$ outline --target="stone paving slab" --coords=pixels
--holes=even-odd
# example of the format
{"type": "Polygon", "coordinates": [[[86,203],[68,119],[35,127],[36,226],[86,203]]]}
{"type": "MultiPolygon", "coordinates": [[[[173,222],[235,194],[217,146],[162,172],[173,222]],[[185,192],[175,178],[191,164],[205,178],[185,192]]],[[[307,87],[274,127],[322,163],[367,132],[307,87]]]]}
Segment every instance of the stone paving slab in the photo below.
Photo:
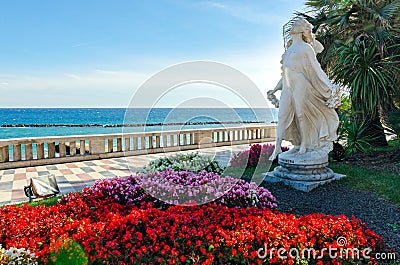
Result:
{"type": "MultiPolygon", "coordinates": [[[[112,178],[118,176],[123,177],[128,176],[138,171],[152,160],[174,154],[180,152],[172,152],[168,153],[164,153],[145,155],[134,156],[123,158],[119,158],[95,160],[71,163],[57,164],[52,165],[0,170],[0,205],[11,204],[29,201],[23,191],[23,187],[27,185],[30,178],[34,176],[41,176],[51,174],[55,174],[61,193],[63,194],[71,192],[81,191],[84,187],[92,185],[96,180],[106,178],[112,178]]],[[[227,165],[233,154],[249,148],[249,145],[238,145],[236,146],[228,146],[186,151],[182,151],[179,153],[189,153],[197,151],[201,154],[212,156],[219,160],[222,164],[227,165]]]]}

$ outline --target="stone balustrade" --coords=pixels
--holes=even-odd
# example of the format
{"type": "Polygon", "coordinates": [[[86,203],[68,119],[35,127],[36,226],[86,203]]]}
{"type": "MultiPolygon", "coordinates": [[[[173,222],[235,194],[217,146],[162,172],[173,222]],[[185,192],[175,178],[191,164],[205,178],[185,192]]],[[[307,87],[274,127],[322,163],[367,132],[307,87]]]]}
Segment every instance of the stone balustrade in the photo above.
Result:
{"type": "Polygon", "coordinates": [[[232,145],[270,141],[275,139],[276,125],[264,125],[260,126],[233,127],[172,131],[114,134],[88,135],[28,138],[8,139],[0,140],[0,169],[23,167],[89,160],[146,154],[205,148],[232,145]]]}

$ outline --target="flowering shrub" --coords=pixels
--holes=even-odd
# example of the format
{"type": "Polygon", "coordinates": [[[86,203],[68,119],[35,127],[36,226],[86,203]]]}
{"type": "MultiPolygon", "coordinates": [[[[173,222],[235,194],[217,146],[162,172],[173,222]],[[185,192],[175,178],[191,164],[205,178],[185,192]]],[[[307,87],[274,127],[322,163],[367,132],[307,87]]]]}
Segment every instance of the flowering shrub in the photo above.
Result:
{"type": "MultiPolygon", "coordinates": [[[[192,207],[172,206],[165,210],[156,209],[150,204],[144,204],[138,207],[127,207],[117,203],[101,201],[89,201],[81,194],[73,193],[70,199],[49,207],[39,206],[35,208],[24,205],[23,207],[7,206],[0,208],[0,240],[8,247],[13,246],[26,248],[36,253],[44,263],[49,259],[50,247],[60,238],[71,238],[82,246],[89,260],[89,264],[262,264],[354,264],[358,262],[338,256],[332,259],[324,248],[339,248],[336,238],[343,237],[347,239],[346,248],[371,249],[370,257],[373,253],[385,251],[382,238],[366,228],[362,222],[342,216],[333,216],[317,214],[296,217],[295,215],[275,212],[268,209],[246,208],[228,208],[224,206],[213,204],[192,207]],[[300,251],[306,247],[315,249],[317,255],[321,255],[322,259],[297,260],[293,258],[279,259],[277,252],[280,248],[287,250],[293,248],[300,251]],[[263,259],[258,258],[259,248],[266,248],[272,252],[263,259]]],[[[377,263],[371,258],[370,264],[377,263]]]]}
{"type": "MultiPolygon", "coordinates": [[[[37,262],[52,264],[69,264],[70,260],[78,264],[264,264],[355,264],[361,260],[341,256],[331,257],[326,249],[333,248],[340,249],[337,238],[347,238],[346,248],[363,250],[367,248],[371,250],[370,257],[379,252],[387,252],[381,237],[370,230],[359,220],[350,219],[343,215],[335,216],[316,214],[301,216],[276,212],[276,200],[268,190],[251,183],[229,177],[222,177],[217,173],[202,171],[196,173],[166,168],[161,172],[151,172],[130,177],[98,180],[92,187],[85,188],[82,193],[71,193],[63,197],[56,206],[5,206],[0,208],[0,240],[7,249],[19,248],[21,253],[27,249],[36,254],[29,256],[18,254],[24,257],[36,258],[32,261],[26,258],[23,264],[37,264],[37,262]],[[304,259],[288,256],[285,260],[278,257],[282,249],[289,253],[293,248],[300,253],[306,248],[314,248],[312,257],[304,259]],[[206,196],[215,198],[214,202],[198,206],[206,196]],[[168,204],[177,202],[192,204],[192,207],[172,206],[168,204]],[[267,252],[260,258],[260,249],[267,252]]],[[[0,264],[13,264],[2,260],[11,261],[2,249],[0,260],[0,264]]],[[[362,262],[377,264],[374,258],[362,262]]],[[[266,154],[260,147],[260,157],[266,154]]],[[[256,154],[258,147],[253,147],[256,154]]]]}
{"type": "Polygon", "coordinates": [[[48,260],[48,264],[53,265],[75,264],[78,265],[88,265],[88,259],[81,245],[75,241],[69,238],[65,238],[59,237],[50,247],[50,255],[48,260]]]}
{"type": "Polygon", "coordinates": [[[8,249],[3,249],[0,243],[0,264],[9,265],[36,265],[38,264],[37,259],[37,257],[32,253],[24,248],[17,248],[11,247],[8,249]]]}
{"type": "MultiPolygon", "coordinates": [[[[145,201],[154,203],[165,208],[166,204],[203,204],[215,200],[215,203],[225,205],[229,207],[245,207],[256,206],[263,209],[265,208],[276,209],[276,199],[268,190],[262,187],[258,187],[255,183],[250,183],[230,177],[222,177],[215,173],[203,171],[197,174],[192,172],[184,171],[179,172],[168,169],[161,172],[153,172],[125,178],[118,178],[97,180],[92,187],[84,189],[83,195],[91,200],[106,200],[123,204],[139,204],[145,201]]],[[[68,200],[68,196],[63,199],[68,200]]]]}
{"type": "Polygon", "coordinates": [[[223,172],[224,168],[218,161],[209,156],[200,155],[196,152],[186,154],[178,154],[166,157],[160,158],[156,160],[150,162],[143,170],[144,173],[163,171],[169,168],[176,171],[190,171],[196,173],[204,170],[208,172],[212,172],[220,174],[223,172]]]}
{"type": "MultiPolygon", "coordinates": [[[[259,164],[266,164],[264,165],[270,164],[269,158],[272,154],[275,147],[273,144],[265,144],[261,146],[259,143],[251,145],[249,150],[242,151],[236,154],[234,154],[230,162],[230,166],[234,167],[247,168],[255,168],[259,164]]],[[[282,147],[283,152],[290,149],[287,147],[282,147]]]]}
{"type": "MultiPolygon", "coordinates": [[[[89,200],[108,200],[116,202],[122,204],[139,204],[144,201],[150,201],[153,199],[149,195],[137,181],[136,182],[137,176],[122,177],[115,177],[111,179],[104,179],[96,180],[92,186],[83,189],[82,194],[89,200]]],[[[64,200],[76,199],[71,195],[64,196],[63,199],[64,200]]]]}

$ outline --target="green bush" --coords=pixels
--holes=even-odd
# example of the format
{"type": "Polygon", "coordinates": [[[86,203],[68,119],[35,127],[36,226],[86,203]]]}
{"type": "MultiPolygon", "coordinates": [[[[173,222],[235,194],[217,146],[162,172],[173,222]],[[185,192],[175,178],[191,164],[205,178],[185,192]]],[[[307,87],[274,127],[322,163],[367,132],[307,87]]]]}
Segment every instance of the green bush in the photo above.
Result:
{"type": "Polygon", "coordinates": [[[204,170],[208,172],[213,172],[218,174],[222,174],[225,168],[216,160],[209,156],[200,155],[196,152],[186,154],[179,154],[166,157],[160,158],[156,160],[152,161],[143,169],[144,173],[147,173],[159,171],[163,171],[169,168],[175,171],[188,171],[198,173],[204,170]]]}
{"type": "Polygon", "coordinates": [[[341,103],[339,107],[338,108],[339,113],[341,113],[351,111],[351,99],[349,95],[343,95],[341,98],[341,103]]]}
{"type": "Polygon", "coordinates": [[[81,245],[75,241],[71,239],[67,239],[59,238],[51,247],[52,252],[51,252],[49,257],[48,264],[55,265],[62,265],[66,264],[75,265],[88,265],[88,259],[81,245]]]}
{"type": "Polygon", "coordinates": [[[397,138],[400,138],[400,110],[396,110],[396,111],[391,112],[387,121],[388,124],[396,135],[397,135],[397,138]]]}
{"type": "Polygon", "coordinates": [[[371,142],[373,142],[374,138],[366,133],[367,128],[365,120],[359,120],[361,119],[352,113],[352,115],[349,111],[345,111],[339,115],[340,122],[338,132],[338,141],[343,141],[344,143],[345,150],[347,154],[351,154],[359,152],[366,152],[372,147],[371,142]]]}

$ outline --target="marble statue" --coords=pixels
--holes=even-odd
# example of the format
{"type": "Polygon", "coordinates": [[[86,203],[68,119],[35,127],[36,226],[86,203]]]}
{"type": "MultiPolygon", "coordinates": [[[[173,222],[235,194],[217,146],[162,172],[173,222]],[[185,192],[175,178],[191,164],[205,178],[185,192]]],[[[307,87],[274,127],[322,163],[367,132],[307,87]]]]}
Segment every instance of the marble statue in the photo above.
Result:
{"type": "Polygon", "coordinates": [[[291,38],[282,57],[282,77],[276,86],[274,90],[268,91],[268,97],[275,106],[279,106],[279,113],[276,134],[276,146],[269,160],[274,160],[281,151],[282,140],[290,141],[295,147],[279,155],[278,165],[273,171],[262,174],[266,182],[281,182],[298,190],[308,192],[320,185],[343,178],[345,175],[338,174],[329,168],[328,154],[333,148],[333,141],[337,139],[336,133],[339,123],[338,116],[334,109],[340,102],[340,93],[338,87],[334,85],[323,71],[315,55],[323,50],[323,46],[315,38],[312,32],[312,25],[304,19],[300,18],[293,23],[290,33],[291,38]],[[282,90],[279,102],[275,97],[274,93],[278,90],[282,90]]]}
{"type": "MultiPolygon", "coordinates": [[[[320,149],[324,149],[323,155],[325,156],[331,150],[332,142],[338,138],[336,133],[339,123],[338,115],[334,109],[339,103],[338,96],[339,90],[337,86],[332,83],[322,69],[316,57],[316,53],[322,52],[323,48],[322,44],[317,41],[312,31],[312,26],[307,20],[300,18],[295,21],[292,26],[290,31],[291,39],[287,49],[282,56],[282,77],[275,89],[268,92],[268,97],[273,99],[273,93],[278,90],[282,90],[279,104],[279,112],[276,136],[276,147],[269,160],[274,160],[281,151],[281,146],[282,140],[290,141],[295,147],[289,152],[301,155],[320,149]]],[[[276,106],[278,103],[276,99],[272,101],[276,106]]]]}

